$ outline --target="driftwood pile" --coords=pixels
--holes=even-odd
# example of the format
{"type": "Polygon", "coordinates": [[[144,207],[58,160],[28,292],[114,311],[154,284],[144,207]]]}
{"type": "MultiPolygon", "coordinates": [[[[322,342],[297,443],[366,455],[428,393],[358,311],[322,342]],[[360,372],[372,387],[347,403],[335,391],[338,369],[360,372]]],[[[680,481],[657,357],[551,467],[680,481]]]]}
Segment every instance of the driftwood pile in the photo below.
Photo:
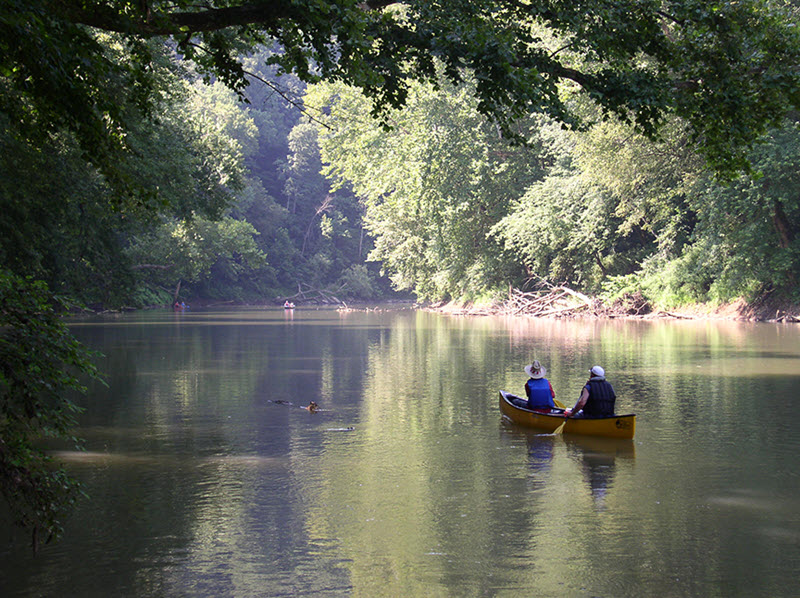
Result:
{"type": "Polygon", "coordinates": [[[557,286],[553,287],[544,287],[528,292],[524,292],[518,289],[511,289],[507,300],[499,306],[498,313],[505,315],[525,315],[537,317],[569,317],[577,315],[588,315],[601,307],[600,302],[564,286],[557,286]]]}
{"type": "MultiPolygon", "coordinates": [[[[524,316],[565,319],[572,318],[633,318],[654,317],[652,308],[645,298],[638,292],[624,295],[609,306],[598,299],[590,297],[563,285],[553,286],[545,283],[541,283],[531,290],[525,291],[510,287],[508,298],[504,301],[489,307],[448,310],[452,313],[467,315],[491,315],[524,316]]],[[[663,317],[677,317],[679,316],[665,313],[663,317]]]]}
{"type": "Polygon", "coordinates": [[[598,299],[589,297],[565,286],[540,285],[536,290],[526,292],[516,289],[511,289],[507,300],[501,305],[500,312],[506,315],[527,315],[537,317],[552,317],[556,318],[591,317],[605,318],[626,317],[643,317],[652,313],[652,307],[640,293],[625,294],[609,306],[598,299]]]}
{"type": "MultiPolygon", "coordinates": [[[[510,287],[507,299],[488,307],[446,310],[457,315],[492,315],[523,316],[564,319],[579,318],[624,319],[695,319],[704,317],[702,313],[696,314],[655,310],[639,291],[624,294],[608,306],[596,298],[592,298],[565,286],[554,286],[541,281],[535,288],[525,291],[510,287]]],[[[772,307],[766,307],[745,309],[726,317],[730,319],[787,323],[799,323],[800,318],[795,309],[772,307]]]]}

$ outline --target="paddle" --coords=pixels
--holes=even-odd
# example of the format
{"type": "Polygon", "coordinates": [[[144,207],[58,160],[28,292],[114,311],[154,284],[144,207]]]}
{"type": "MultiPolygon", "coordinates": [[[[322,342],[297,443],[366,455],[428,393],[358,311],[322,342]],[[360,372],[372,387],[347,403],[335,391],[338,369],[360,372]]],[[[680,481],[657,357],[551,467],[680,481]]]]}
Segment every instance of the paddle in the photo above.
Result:
{"type": "MultiPolygon", "coordinates": [[[[554,430],[553,434],[555,435],[563,433],[563,430],[568,419],[565,417],[564,422],[554,430]]],[[[554,399],[555,406],[561,409],[565,409],[567,407],[559,401],[554,399]]]]}

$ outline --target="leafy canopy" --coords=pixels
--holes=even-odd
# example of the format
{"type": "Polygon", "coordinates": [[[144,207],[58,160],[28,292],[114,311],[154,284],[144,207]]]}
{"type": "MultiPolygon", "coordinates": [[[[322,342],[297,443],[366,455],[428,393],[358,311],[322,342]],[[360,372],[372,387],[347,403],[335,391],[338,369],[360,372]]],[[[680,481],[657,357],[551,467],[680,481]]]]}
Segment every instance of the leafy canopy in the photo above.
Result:
{"type": "Polygon", "coordinates": [[[712,165],[724,171],[745,165],[745,147],[800,103],[800,46],[797,29],[784,4],[767,0],[570,0],[409,0],[401,4],[379,0],[212,0],[201,4],[190,0],[121,1],[110,3],[98,0],[8,0],[0,14],[0,73],[6,86],[1,106],[32,122],[67,124],[78,133],[86,150],[102,158],[125,141],[117,127],[120,109],[109,79],[136,90],[133,103],[145,110],[153,99],[145,38],[171,38],[180,54],[210,78],[218,78],[240,93],[249,82],[239,56],[263,44],[277,43],[284,49],[268,60],[306,82],[339,81],[359,88],[373,100],[373,115],[386,121],[387,110],[405,105],[411,80],[438,84],[435,60],[441,60],[447,80],[459,84],[466,71],[473,72],[479,111],[497,121],[507,136],[513,135],[513,122],[535,110],[574,127],[583,124],[564,89],[591,97],[607,116],[616,116],[655,137],[666,114],[674,113],[689,121],[691,137],[712,165]],[[96,41],[96,31],[116,32],[132,50],[131,62],[115,62],[96,41]],[[553,38],[561,43],[555,51],[551,45],[553,38]]]}

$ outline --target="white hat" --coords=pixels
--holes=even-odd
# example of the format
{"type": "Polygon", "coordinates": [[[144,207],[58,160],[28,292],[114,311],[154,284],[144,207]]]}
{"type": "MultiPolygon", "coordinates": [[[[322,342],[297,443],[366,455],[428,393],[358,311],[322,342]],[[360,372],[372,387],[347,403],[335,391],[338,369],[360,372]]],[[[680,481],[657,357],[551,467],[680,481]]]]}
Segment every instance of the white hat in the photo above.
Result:
{"type": "Polygon", "coordinates": [[[533,379],[539,379],[543,378],[546,374],[546,368],[543,367],[538,360],[534,360],[532,364],[525,366],[524,371],[533,379]]]}
{"type": "Polygon", "coordinates": [[[600,366],[595,365],[590,369],[590,373],[594,376],[600,377],[604,377],[605,375],[604,369],[600,366]]]}

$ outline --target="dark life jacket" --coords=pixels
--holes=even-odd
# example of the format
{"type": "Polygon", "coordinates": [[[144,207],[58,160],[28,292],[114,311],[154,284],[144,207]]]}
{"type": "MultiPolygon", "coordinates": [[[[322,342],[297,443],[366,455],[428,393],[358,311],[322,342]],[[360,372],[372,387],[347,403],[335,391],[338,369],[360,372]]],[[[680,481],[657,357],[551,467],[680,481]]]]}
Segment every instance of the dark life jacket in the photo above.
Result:
{"type": "Polygon", "coordinates": [[[589,388],[589,396],[583,408],[584,414],[588,417],[610,416],[614,414],[615,403],[616,395],[612,385],[603,379],[590,379],[586,386],[589,388]]]}

